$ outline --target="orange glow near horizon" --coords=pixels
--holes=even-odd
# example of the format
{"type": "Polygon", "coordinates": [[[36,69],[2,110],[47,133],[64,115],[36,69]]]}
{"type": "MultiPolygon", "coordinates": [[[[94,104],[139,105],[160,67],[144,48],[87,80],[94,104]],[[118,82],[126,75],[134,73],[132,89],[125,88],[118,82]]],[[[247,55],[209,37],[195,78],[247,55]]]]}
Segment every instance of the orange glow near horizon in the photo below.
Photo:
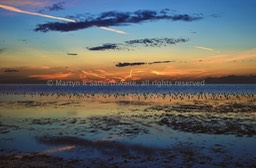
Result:
{"type": "Polygon", "coordinates": [[[35,75],[30,75],[29,77],[33,78],[37,78],[43,80],[48,80],[53,79],[51,80],[58,79],[63,79],[68,77],[72,75],[71,73],[59,73],[55,74],[49,74],[35,75]]]}
{"type": "Polygon", "coordinates": [[[75,80],[80,81],[84,80],[94,82],[94,81],[109,82],[115,83],[116,82],[136,81],[153,80],[167,80],[190,79],[201,79],[209,77],[219,77],[231,75],[255,75],[256,70],[254,65],[256,60],[256,51],[254,50],[249,51],[237,54],[221,54],[209,56],[208,57],[186,60],[178,60],[165,64],[157,64],[136,66],[116,67],[113,63],[107,66],[88,65],[86,69],[81,66],[57,67],[50,66],[43,62],[43,64],[38,66],[30,66],[5,68],[1,68],[1,72],[0,75],[10,77],[15,76],[16,80],[27,78],[32,81],[35,80],[75,80]],[[19,71],[17,72],[5,72],[6,69],[14,69],[19,71]]]}

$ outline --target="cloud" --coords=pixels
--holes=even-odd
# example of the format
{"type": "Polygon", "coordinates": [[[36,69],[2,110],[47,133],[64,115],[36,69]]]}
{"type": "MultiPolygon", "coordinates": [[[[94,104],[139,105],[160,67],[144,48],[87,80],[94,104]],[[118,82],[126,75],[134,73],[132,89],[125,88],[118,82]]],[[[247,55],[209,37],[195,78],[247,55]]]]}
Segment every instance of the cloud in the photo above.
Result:
{"type": "Polygon", "coordinates": [[[16,7],[4,5],[0,4],[0,8],[10,11],[20,13],[31,15],[43,17],[52,19],[64,21],[69,22],[77,22],[74,20],[60,17],[57,17],[49,15],[38,13],[26,11],[16,8],[16,7]]]}
{"type": "Polygon", "coordinates": [[[59,3],[55,3],[50,6],[47,6],[40,10],[39,13],[42,13],[46,11],[55,11],[64,10],[64,8],[65,2],[57,2],[59,3]]]}
{"type": "Polygon", "coordinates": [[[48,9],[50,11],[55,11],[64,10],[64,6],[65,2],[59,2],[54,4],[53,4],[50,6],[46,7],[46,9],[48,9]]]}
{"type": "Polygon", "coordinates": [[[126,62],[122,63],[118,63],[114,66],[119,67],[134,66],[146,65],[146,64],[150,65],[155,64],[160,64],[165,63],[176,62],[174,61],[157,61],[153,62],[147,62],[149,63],[145,62],[131,62],[133,63],[126,62]]]}
{"type": "Polygon", "coordinates": [[[63,79],[71,76],[73,74],[69,72],[67,73],[61,73],[49,74],[35,75],[29,75],[30,78],[37,78],[43,80],[48,80],[53,79],[51,80],[59,79],[63,79]]]}
{"type": "Polygon", "coordinates": [[[183,42],[187,42],[188,40],[189,39],[178,38],[180,39],[168,38],[150,38],[152,39],[144,38],[146,39],[141,39],[126,41],[124,42],[128,45],[134,45],[141,44],[147,47],[158,47],[165,46],[169,44],[174,44],[183,42]]]}
{"type": "Polygon", "coordinates": [[[76,53],[67,53],[67,55],[75,56],[79,54],[76,53]]]}
{"type": "Polygon", "coordinates": [[[114,66],[118,67],[122,67],[131,66],[136,66],[148,64],[144,62],[135,62],[131,63],[125,62],[123,63],[118,63],[114,66]]]}
{"type": "Polygon", "coordinates": [[[193,46],[196,48],[209,51],[214,51],[214,49],[206,47],[200,46],[193,46]]]}
{"type": "Polygon", "coordinates": [[[174,61],[157,61],[148,63],[149,64],[158,64],[165,63],[176,62],[174,61]]]}
{"type": "Polygon", "coordinates": [[[108,43],[106,44],[101,45],[103,46],[91,47],[92,48],[87,47],[88,50],[93,51],[97,51],[112,50],[119,50],[122,48],[118,45],[120,44],[114,44],[108,43]]]}
{"type": "Polygon", "coordinates": [[[7,49],[4,48],[0,48],[0,54],[1,54],[7,49]]]}
{"type": "MultiPolygon", "coordinates": [[[[199,20],[204,18],[202,16],[185,14],[172,14],[167,10],[165,8],[164,12],[163,10],[159,12],[150,10],[140,10],[133,12],[122,12],[112,11],[100,13],[99,15],[95,16],[90,15],[90,17],[83,17],[85,18],[75,23],[64,23],[54,22],[36,25],[38,26],[33,30],[36,31],[45,32],[52,31],[56,31],[65,32],[79,30],[88,28],[96,26],[104,27],[115,26],[127,26],[131,24],[136,24],[143,23],[149,21],[167,20],[172,21],[179,21],[190,22],[199,20]]],[[[76,20],[81,19],[81,16],[77,17],[79,18],[71,17],[76,20]]]]}
{"type": "Polygon", "coordinates": [[[203,61],[206,63],[212,64],[215,63],[222,64],[220,63],[235,62],[247,62],[251,61],[252,63],[253,59],[255,62],[256,56],[256,51],[251,51],[247,52],[238,54],[226,54],[218,55],[202,58],[202,62],[203,61]]]}
{"type": "Polygon", "coordinates": [[[67,80],[78,80],[79,78],[79,74],[81,73],[80,69],[79,71],[74,70],[70,68],[60,67],[39,66],[35,66],[27,67],[23,66],[23,67],[0,68],[0,83],[45,83],[45,80],[60,80],[58,79],[67,80]],[[4,71],[8,70],[7,71],[7,72],[4,71]]]}
{"type": "Polygon", "coordinates": [[[9,72],[7,73],[12,72],[19,72],[19,70],[13,69],[7,69],[5,70],[3,71],[5,72],[9,72]]]}
{"type": "Polygon", "coordinates": [[[117,70],[109,72],[104,70],[83,70],[81,74],[80,75],[80,79],[85,80],[89,83],[92,82],[98,81],[103,82],[109,82],[113,83],[118,82],[124,82],[128,80],[139,80],[140,78],[136,76],[133,76],[139,74],[139,73],[143,73],[144,71],[132,69],[128,72],[116,71],[117,70]]]}
{"type": "Polygon", "coordinates": [[[128,49],[132,47],[136,47],[140,45],[144,46],[145,47],[160,47],[170,45],[174,45],[174,44],[187,42],[189,39],[180,38],[176,39],[172,38],[147,38],[143,39],[138,39],[134,40],[126,41],[123,43],[107,43],[100,46],[92,47],[87,47],[88,50],[95,51],[115,50],[121,50],[128,49]]]}

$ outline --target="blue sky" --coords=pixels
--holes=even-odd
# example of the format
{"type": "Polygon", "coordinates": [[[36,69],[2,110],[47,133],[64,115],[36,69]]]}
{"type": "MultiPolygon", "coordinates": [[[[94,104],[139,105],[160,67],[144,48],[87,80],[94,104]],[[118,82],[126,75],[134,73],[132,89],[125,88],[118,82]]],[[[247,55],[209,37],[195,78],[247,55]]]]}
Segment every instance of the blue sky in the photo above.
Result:
{"type": "MultiPolygon", "coordinates": [[[[68,22],[62,21],[0,9],[1,32],[0,49],[0,58],[2,71],[6,69],[18,69],[19,73],[15,74],[27,78],[40,79],[40,77],[53,74],[71,74],[67,77],[78,78],[80,74],[87,71],[93,74],[95,70],[103,70],[107,73],[102,76],[118,71],[123,71],[116,75],[122,76],[130,72],[134,67],[117,68],[114,64],[122,62],[135,62],[174,61],[174,63],[141,66],[137,67],[137,79],[147,76],[151,78],[156,77],[154,71],[161,72],[163,78],[178,78],[184,78],[190,76],[201,78],[210,76],[239,75],[250,75],[254,74],[256,34],[255,32],[256,22],[254,18],[256,14],[255,9],[256,1],[252,0],[243,1],[239,0],[164,0],[142,0],[138,1],[132,0],[98,0],[94,1],[84,0],[60,0],[48,1],[26,0],[22,1],[14,0],[0,0],[0,4],[18,8],[30,12],[40,12],[44,14],[66,18],[79,15],[84,16],[91,15],[92,19],[97,19],[104,12],[113,11],[117,13],[122,12],[132,16],[138,10],[144,11],[148,10],[153,11],[162,16],[159,12],[164,9],[168,9],[168,16],[172,17],[176,15],[187,15],[193,19],[188,21],[181,19],[175,21],[168,19],[159,19],[151,18],[146,21],[141,21],[137,23],[124,22],[104,27],[124,31],[128,34],[121,34],[91,26],[77,30],[64,32],[51,30],[45,32],[35,31],[35,28],[52,23],[61,23],[66,30],[68,22]],[[161,46],[155,47],[140,43],[128,46],[126,42],[141,39],[157,39],[168,38],[172,40],[183,39],[188,41],[172,44],[164,42],[161,46]],[[111,43],[115,48],[110,48],[99,51],[93,51],[89,49],[106,45],[111,43]],[[60,4],[61,10],[48,10],[55,4],[60,4]],[[72,74],[65,67],[70,68],[77,73],[72,74]],[[225,60],[218,63],[220,68],[216,68],[216,61],[225,60]],[[195,60],[201,60],[199,65],[195,60]],[[72,57],[69,53],[76,53],[72,57]],[[48,67],[43,70],[39,67],[48,67]]],[[[88,22],[88,19],[74,18],[77,22],[70,27],[88,22]]],[[[7,74],[2,72],[2,77],[7,74]]],[[[104,22],[96,20],[100,24],[104,22]]]]}

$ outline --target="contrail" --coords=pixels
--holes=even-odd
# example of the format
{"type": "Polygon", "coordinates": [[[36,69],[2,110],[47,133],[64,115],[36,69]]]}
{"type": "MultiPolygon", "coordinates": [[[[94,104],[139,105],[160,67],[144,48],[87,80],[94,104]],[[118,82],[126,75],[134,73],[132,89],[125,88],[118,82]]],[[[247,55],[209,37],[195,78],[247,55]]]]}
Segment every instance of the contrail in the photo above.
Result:
{"type": "Polygon", "coordinates": [[[110,31],[121,34],[128,34],[128,33],[123,31],[110,28],[101,26],[95,26],[98,28],[105,30],[110,31]]]}
{"type": "Polygon", "coordinates": [[[113,77],[117,79],[118,79],[122,82],[127,82],[125,81],[129,78],[132,78],[132,74],[133,70],[131,68],[129,75],[124,77],[125,78],[119,77],[113,77]]]}
{"type": "MultiPolygon", "coordinates": [[[[10,11],[14,12],[27,14],[32,15],[44,17],[58,20],[70,22],[76,23],[77,21],[70,19],[59,17],[49,15],[38,13],[26,11],[19,9],[15,7],[4,5],[0,4],[0,8],[10,11]]],[[[123,31],[110,28],[101,26],[95,26],[98,28],[105,30],[110,31],[121,34],[129,34],[123,31]]]]}
{"type": "Polygon", "coordinates": [[[196,48],[210,51],[213,51],[214,49],[200,46],[193,46],[196,48]]]}
{"type": "Polygon", "coordinates": [[[129,76],[127,76],[123,79],[124,83],[128,78],[132,78],[132,76],[133,70],[131,68],[129,76]]]}
{"type": "Polygon", "coordinates": [[[75,20],[59,17],[57,17],[49,15],[38,13],[26,11],[10,6],[2,5],[0,3],[0,8],[11,11],[19,13],[22,13],[32,15],[44,17],[53,19],[65,21],[70,22],[75,22],[73,23],[77,22],[75,20]]]}

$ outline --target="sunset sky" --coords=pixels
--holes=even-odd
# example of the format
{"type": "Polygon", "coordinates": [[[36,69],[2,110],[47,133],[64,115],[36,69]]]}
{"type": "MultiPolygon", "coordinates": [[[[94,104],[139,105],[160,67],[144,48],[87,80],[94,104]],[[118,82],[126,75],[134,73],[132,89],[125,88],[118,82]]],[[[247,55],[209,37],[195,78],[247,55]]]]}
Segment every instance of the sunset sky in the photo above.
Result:
{"type": "Polygon", "coordinates": [[[209,77],[217,77],[233,75],[243,76],[248,75],[256,75],[256,19],[255,0],[142,0],[23,0],[0,0],[0,83],[31,83],[57,79],[66,80],[109,81],[150,80],[203,79],[209,77]]]}

